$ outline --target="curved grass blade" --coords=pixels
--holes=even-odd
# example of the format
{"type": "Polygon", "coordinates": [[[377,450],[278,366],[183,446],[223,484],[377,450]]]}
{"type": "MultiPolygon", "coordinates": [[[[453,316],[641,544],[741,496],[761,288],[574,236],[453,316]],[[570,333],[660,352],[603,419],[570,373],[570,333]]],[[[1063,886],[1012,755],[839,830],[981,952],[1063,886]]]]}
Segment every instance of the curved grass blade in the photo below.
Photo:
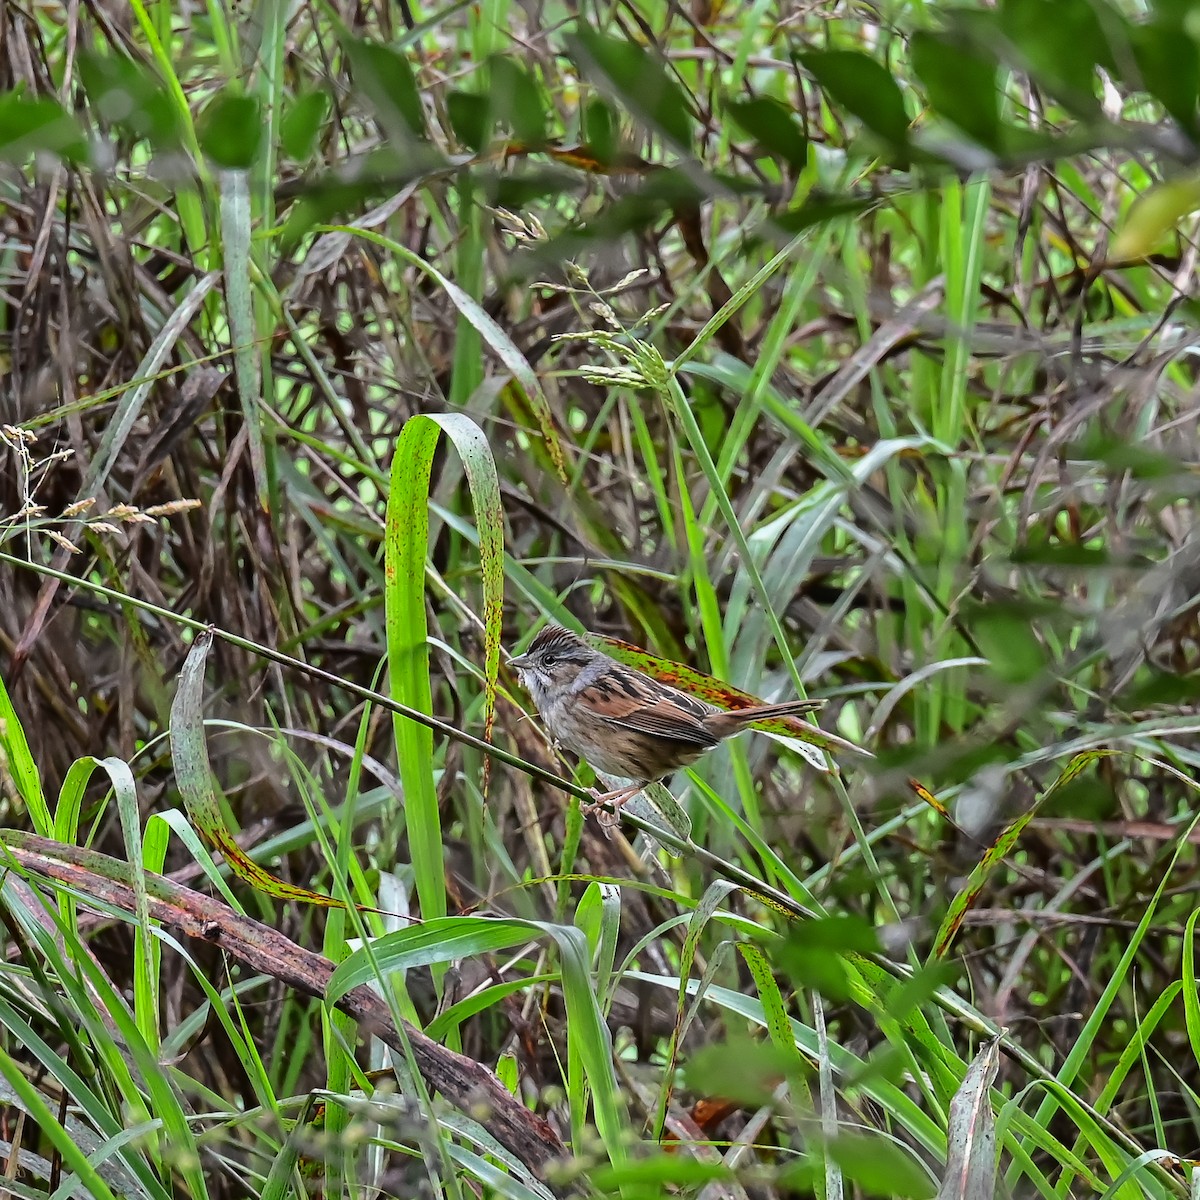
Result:
{"type": "MultiPolygon", "coordinates": [[[[680,952],[679,975],[681,981],[690,978],[701,937],[718,908],[730,894],[738,890],[737,884],[722,880],[716,880],[708,886],[688,921],[688,929],[680,952]]],[[[655,1138],[661,1140],[665,1126],[668,1108],[674,1093],[676,1072],[682,1039],[686,1031],[685,1015],[687,1004],[687,989],[681,986],[678,996],[675,1017],[666,1053],[666,1069],[663,1075],[664,1083],[659,1096],[652,1127],[655,1138]]]]}
{"type": "Polygon", "coordinates": [[[526,393],[557,476],[565,486],[568,482],[564,465],[563,451],[550,407],[536,374],[526,358],[507,334],[478,302],[435,268],[399,242],[368,230],[351,226],[317,226],[318,231],[326,233],[348,233],[372,242],[388,250],[401,260],[415,267],[436,283],[445,293],[460,313],[477,331],[526,393]]]}
{"type": "Polygon", "coordinates": [[[802,1054],[793,1033],[791,1020],[770,962],[761,946],[748,942],[737,942],[737,947],[752,977],[764,1015],[764,1022],[770,1040],[780,1057],[780,1064],[787,1076],[793,1103],[809,1112],[814,1107],[808,1082],[811,1072],[808,1063],[802,1054]]]}
{"type": "Polygon", "coordinates": [[[243,418],[246,423],[249,453],[258,504],[263,513],[270,511],[270,493],[261,419],[261,374],[251,290],[251,214],[248,176],[243,170],[224,170],[219,175],[220,213],[228,323],[234,361],[234,371],[243,418]]]}
{"type": "Polygon", "coordinates": [[[0,1076],[7,1080],[20,1110],[32,1118],[41,1134],[48,1139],[67,1167],[79,1180],[88,1195],[101,1200],[116,1200],[115,1194],[70,1133],[58,1120],[53,1110],[46,1104],[41,1091],[30,1082],[23,1066],[0,1049],[0,1076]]]}
{"type": "Polygon", "coordinates": [[[357,985],[378,977],[384,967],[391,971],[415,966],[445,964],[469,955],[491,953],[531,939],[551,938],[558,948],[562,988],[567,1011],[568,1065],[568,1088],[573,1115],[578,1125],[584,1115],[590,1090],[594,1121],[613,1164],[626,1161],[625,1142],[630,1120],[614,1072],[612,1038],[600,1008],[596,985],[589,965],[588,942],[582,929],[540,921],[475,917],[442,917],[415,927],[385,935],[348,957],[334,972],[324,991],[325,1000],[332,1005],[357,985]]]}
{"type": "Polygon", "coordinates": [[[34,830],[43,836],[52,836],[53,821],[41,787],[40,776],[22,727],[3,681],[0,676],[0,756],[5,773],[11,777],[32,821],[34,830]]]}
{"type": "MultiPolygon", "coordinates": [[[[692,827],[690,817],[662,781],[652,783],[628,801],[626,811],[652,821],[662,819],[679,840],[686,843],[690,839],[692,827]]],[[[649,831],[643,830],[642,834],[648,839],[651,847],[661,848],[673,857],[682,857],[681,853],[669,844],[657,840],[649,831]]]]}
{"type": "Polygon", "coordinates": [[[131,880],[136,903],[134,983],[135,1015],[140,1032],[150,1047],[157,1049],[160,1041],[159,1025],[158,944],[151,930],[140,813],[133,774],[126,762],[111,756],[103,760],[91,760],[93,767],[100,767],[107,773],[117,804],[127,860],[131,868],[131,880]]]}
{"type": "Polygon", "coordinates": [[[579,929],[542,922],[530,923],[554,939],[558,947],[567,1017],[568,1061],[568,1093],[573,1117],[582,1113],[586,1099],[586,1089],[590,1089],[594,1119],[603,1147],[614,1165],[623,1164],[629,1158],[626,1143],[630,1121],[624,1098],[617,1085],[613,1062],[613,1046],[611,1033],[600,1009],[589,966],[586,936],[579,929]]]}
{"type": "MultiPolygon", "coordinates": [[[[390,687],[394,699],[432,716],[425,587],[429,534],[429,483],[433,456],[440,433],[445,433],[457,451],[465,469],[478,529],[485,624],[485,738],[491,734],[498,674],[504,575],[503,552],[503,515],[496,467],[484,434],[476,424],[463,414],[418,415],[410,419],[400,433],[393,461],[385,528],[385,604],[390,687]]],[[[405,800],[405,809],[415,881],[423,917],[438,917],[446,913],[441,823],[433,777],[433,736],[430,728],[394,715],[393,724],[405,800]]]]}
{"type": "Polygon", "coordinates": [[[935,939],[930,961],[942,958],[946,955],[967,911],[975,902],[994,869],[1013,848],[1024,829],[1050,796],[1077,777],[1088,767],[1099,759],[1113,752],[1105,750],[1095,750],[1078,754],[1072,758],[1063,772],[1037,799],[1004,830],[973,870],[965,885],[952,900],[935,939]]]}
{"type": "Polygon", "coordinates": [[[246,855],[225,823],[211,785],[211,771],[205,744],[202,710],[205,660],[212,643],[213,633],[207,630],[198,636],[181,670],[179,686],[171,711],[170,740],[177,781],[190,820],[222,853],[237,876],[255,889],[282,900],[298,900],[325,907],[343,907],[337,899],[283,881],[260,866],[246,855]]]}
{"type": "Polygon", "coordinates": [[[995,1194],[996,1176],[996,1137],[995,1116],[991,1104],[990,1089],[999,1066],[999,1038],[994,1038],[986,1043],[969,1067],[962,1084],[951,1100],[948,1127],[948,1152],[946,1169],[936,1200],[992,1200],[995,1194]]]}
{"type": "Polygon", "coordinates": [[[372,941],[369,948],[356,949],[336,968],[326,988],[325,1000],[331,1007],[353,988],[377,978],[379,974],[389,975],[419,967],[451,963],[475,955],[493,954],[531,940],[536,934],[527,921],[499,919],[477,916],[446,916],[423,922],[419,925],[394,931],[372,941]]]}

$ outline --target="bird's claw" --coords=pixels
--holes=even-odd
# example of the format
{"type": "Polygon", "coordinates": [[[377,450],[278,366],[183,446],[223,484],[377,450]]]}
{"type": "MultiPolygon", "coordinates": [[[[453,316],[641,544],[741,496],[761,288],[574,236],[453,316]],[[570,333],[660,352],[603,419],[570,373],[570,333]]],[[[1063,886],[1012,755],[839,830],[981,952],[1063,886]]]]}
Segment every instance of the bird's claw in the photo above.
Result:
{"type": "Polygon", "coordinates": [[[625,804],[644,789],[644,783],[605,792],[595,788],[590,789],[591,801],[581,805],[581,812],[585,817],[594,814],[599,825],[606,830],[617,826],[620,821],[620,813],[625,804]]]}

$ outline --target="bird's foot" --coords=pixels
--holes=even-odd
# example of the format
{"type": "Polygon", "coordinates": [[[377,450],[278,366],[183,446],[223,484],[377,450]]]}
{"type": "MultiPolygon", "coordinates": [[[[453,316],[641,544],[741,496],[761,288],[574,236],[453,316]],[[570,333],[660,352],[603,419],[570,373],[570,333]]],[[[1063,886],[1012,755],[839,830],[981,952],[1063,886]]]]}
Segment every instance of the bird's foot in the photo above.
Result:
{"type": "Polygon", "coordinates": [[[611,828],[619,824],[621,808],[647,786],[643,782],[614,790],[602,792],[594,787],[589,791],[593,799],[588,803],[581,805],[581,811],[584,816],[595,814],[599,825],[605,828],[611,828]]]}

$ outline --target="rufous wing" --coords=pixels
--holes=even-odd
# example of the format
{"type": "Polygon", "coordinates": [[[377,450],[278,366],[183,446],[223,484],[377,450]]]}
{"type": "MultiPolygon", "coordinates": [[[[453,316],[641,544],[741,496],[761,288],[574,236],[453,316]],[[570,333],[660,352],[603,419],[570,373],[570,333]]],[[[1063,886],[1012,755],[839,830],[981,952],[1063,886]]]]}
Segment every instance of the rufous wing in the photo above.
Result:
{"type": "Polygon", "coordinates": [[[716,711],[703,701],[646,677],[618,667],[607,672],[578,694],[578,699],[598,718],[615,727],[636,733],[658,737],[704,749],[715,746],[724,735],[711,730],[705,722],[716,711]]]}

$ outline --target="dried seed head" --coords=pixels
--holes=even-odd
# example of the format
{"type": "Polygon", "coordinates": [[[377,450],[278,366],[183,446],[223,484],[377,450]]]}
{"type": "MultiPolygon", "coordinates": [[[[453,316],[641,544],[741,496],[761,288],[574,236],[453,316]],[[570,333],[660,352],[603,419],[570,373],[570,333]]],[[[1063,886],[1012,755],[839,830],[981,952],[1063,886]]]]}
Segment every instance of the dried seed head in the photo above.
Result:
{"type": "Polygon", "coordinates": [[[57,531],[49,527],[45,532],[55,543],[72,554],[76,554],[80,552],[79,547],[57,531]]]}
{"type": "Polygon", "coordinates": [[[630,272],[623,277],[614,285],[611,288],[605,289],[606,294],[616,292],[623,290],[633,282],[643,276],[649,274],[648,268],[639,268],[630,272]]]}
{"type": "Polygon", "coordinates": [[[158,505],[152,506],[144,510],[145,516],[149,518],[166,516],[170,516],[180,512],[193,510],[201,507],[201,501],[197,499],[181,499],[158,505]]]}
{"type": "Polygon", "coordinates": [[[7,423],[0,426],[0,436],[11,445],[15,447],[19,445],[31,445],[35,443],[37,438],[33,432],[20,426],[15,426],[7,423]]]}
{"type": "Polygon", "coordinates": [[[581,287],[589,285],[589,278],[585,269],[577,263],[568,259],[563,265],[564,274],[570,283],[581,287]]]}
{"type": "Polygon", "coordinates": [[[609,327],[615,330],[620,330],[621,326],[617,320],[612,308],[606,303],[602,301],[592,301],[589,306],[592,312],[598,316],[609,325],[609,327]]]}

